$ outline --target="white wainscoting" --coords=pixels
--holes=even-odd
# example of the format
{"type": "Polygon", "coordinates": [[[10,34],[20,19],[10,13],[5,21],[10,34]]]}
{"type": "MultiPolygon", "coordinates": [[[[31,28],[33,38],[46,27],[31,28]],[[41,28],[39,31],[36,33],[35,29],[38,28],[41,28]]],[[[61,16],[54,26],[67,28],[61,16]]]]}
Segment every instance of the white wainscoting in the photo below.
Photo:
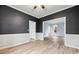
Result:
{"type": "Polygon", "coordinates": [[[20,34],[6,34],[0,35],[0,49],[11,47],[16,46],[22,44],[23,44],[30,41],[29,37],[29,33],[22,33],[20,34]]]}
{"type": "Polygon", "coordinates": [[[79,35],[75,34],[67,34],[65,40],[65,46],[66,46],[79,49],[79,35]]]}
{"type": "Polygon", "coordinates": [[[43,33],[36,33],[36,39],[39,40],[44,40],[43,33]]]}

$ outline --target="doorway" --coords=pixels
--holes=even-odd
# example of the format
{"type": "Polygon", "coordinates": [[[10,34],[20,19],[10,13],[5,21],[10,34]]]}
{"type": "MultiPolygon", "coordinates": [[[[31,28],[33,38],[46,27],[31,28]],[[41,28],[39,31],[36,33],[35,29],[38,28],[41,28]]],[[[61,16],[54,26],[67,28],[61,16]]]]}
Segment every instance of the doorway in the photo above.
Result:
{"type": "Polygon", "coordinates": [[[45,39],[46,37],[49,38],[54,38],[61,37],[65,38],[66,34],[66,17],[63,17],[59,18],[46,21],[43,22],[43,35],[45,39]]]}

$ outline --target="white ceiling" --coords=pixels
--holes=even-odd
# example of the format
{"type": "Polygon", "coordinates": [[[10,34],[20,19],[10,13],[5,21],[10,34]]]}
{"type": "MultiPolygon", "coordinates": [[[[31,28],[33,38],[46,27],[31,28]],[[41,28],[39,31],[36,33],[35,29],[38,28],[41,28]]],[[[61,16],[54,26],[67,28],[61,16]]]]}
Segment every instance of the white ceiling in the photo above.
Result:
{"type": "Polygon", "coordinates": [[[43,9],[39,6],[35,9],[33,9],[34,5],[8,5],[11,7],[21,11],[25,13],[33,16],[37,18],[39,18],[52,14],[57,12],[68,8],[73,7],[73,5],[45,5],[45,9],[43,9]]]}

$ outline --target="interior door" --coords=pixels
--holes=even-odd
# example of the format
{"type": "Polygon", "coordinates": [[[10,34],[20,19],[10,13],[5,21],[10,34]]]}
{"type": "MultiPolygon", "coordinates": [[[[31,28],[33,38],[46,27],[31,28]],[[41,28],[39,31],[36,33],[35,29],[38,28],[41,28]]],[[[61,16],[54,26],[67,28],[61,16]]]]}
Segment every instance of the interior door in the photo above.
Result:
{"type": "Polygon", "coordinates": [[[30,20],[29,23],[29,31],[30,39],[36,39],[36,22],[30,20]]]}

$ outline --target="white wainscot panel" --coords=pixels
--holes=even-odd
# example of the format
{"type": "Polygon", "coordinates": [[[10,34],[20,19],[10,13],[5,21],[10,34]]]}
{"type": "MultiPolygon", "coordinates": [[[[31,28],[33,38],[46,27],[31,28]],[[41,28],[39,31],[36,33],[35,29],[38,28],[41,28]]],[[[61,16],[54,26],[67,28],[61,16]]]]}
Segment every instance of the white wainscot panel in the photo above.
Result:
{"type": "Polygon", "coordinates": [[[36,33],[36,39],[40,40],[44,40],[43,33],[36,33]]]}
{"type": "Polygon", "coordinates": [[[75,34],[67,34],[66,37],[65,42],[65,46],[71,47],[74,48],[78,48],[79,50],[79,35],[75,34]]]}
{"type": "Polygon", "coordinates": [[[6,48],[16,46],[22,44],[23,44],[30,41],[29,37],[29,33],[23,33],[21,34],[6,34],[0,35],[0,49],[3,48],[1,49],[6,48]]]}

